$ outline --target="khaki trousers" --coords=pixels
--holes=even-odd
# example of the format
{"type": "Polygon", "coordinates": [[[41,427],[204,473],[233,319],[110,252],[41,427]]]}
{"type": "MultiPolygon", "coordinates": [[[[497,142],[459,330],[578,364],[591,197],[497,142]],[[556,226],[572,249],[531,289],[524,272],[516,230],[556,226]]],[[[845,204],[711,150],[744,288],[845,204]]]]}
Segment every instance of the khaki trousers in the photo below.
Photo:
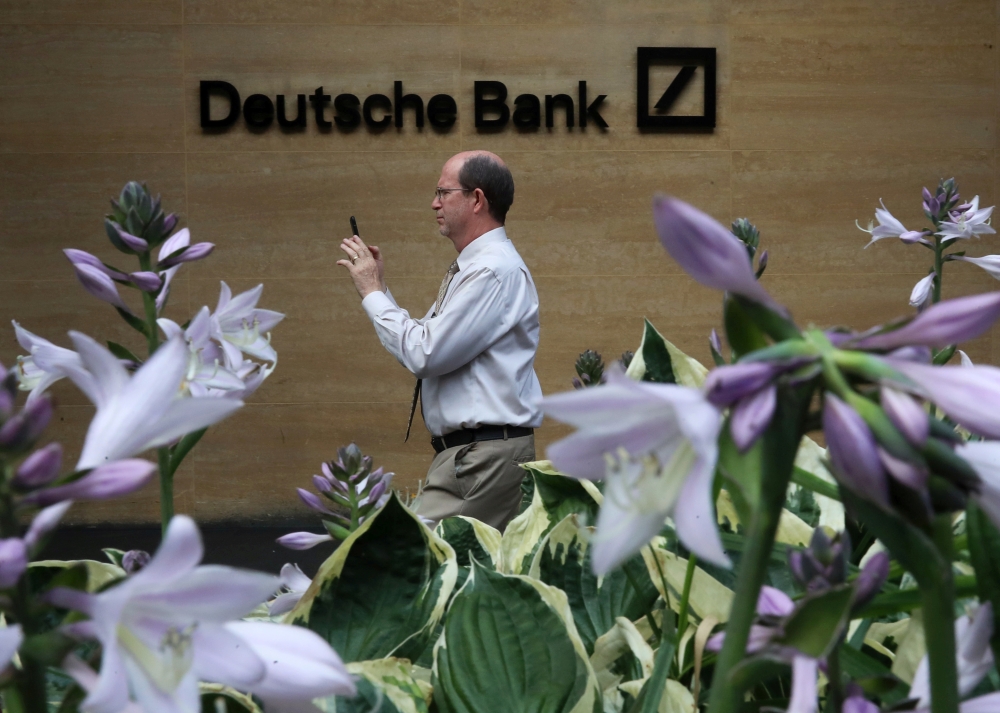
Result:
{"type": "Polygon", "coordinates": [[[418,514],[436,522],[448,517],[461,515],[478,519],[502,531],[518,513],[522,495],[520,485],[525,473],[517,464],[535,460],[534,435],[522,437],[475,442],[467,445],[448,448],[437,454],[431,464],[417,509],[418,514]]]}

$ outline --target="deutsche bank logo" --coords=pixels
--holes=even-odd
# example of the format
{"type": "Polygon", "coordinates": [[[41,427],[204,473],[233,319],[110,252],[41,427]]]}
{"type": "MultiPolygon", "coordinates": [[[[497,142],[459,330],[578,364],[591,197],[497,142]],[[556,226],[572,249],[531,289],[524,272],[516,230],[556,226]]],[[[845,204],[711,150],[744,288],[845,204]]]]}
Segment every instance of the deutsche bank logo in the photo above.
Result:
{"type": "Polygon", "coordinates": [[[641,129],[714,129],[716,122],[716,48],[638,47],[637,55],[637,127],[641,129]],[[699,70],[703,71],[703,111],[701,115],[675,115],[670,112],[679,97],[692,81],[699,70]],[[681,68],[671,82],[663,87],[650,85],[650,73],[653,66],[676,66],[681,68]],[[651,91],[653,96],[660,96],[650,112],[651,91]]]}

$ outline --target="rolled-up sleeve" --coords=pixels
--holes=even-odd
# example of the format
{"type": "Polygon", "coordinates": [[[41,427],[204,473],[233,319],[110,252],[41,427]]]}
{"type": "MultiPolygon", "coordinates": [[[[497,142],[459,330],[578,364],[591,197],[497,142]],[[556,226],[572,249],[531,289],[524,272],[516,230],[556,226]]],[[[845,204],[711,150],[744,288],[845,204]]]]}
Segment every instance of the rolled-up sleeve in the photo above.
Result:
{"type": "Polygon", "coordinates": [[[456,276],[458,282],[439,315],[418,320],[414,319],[389,296],[381,292],[373,292],[364,298],[362,305],[372,322],[383,346],[399,360],[402,365],[420,379],[447,374],[470,362],[509,330],[511,317],[509,308],[510,280],[516,279],[517,273],[506,275],[502,282],[489,268],[480,268],[467,275],[456,276]]]}

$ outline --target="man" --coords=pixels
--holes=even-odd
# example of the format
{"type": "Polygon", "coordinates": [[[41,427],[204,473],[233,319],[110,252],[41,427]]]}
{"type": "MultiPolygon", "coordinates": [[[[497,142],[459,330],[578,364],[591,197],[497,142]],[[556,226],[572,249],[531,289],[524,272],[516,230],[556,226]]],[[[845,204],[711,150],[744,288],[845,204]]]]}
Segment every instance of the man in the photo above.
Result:
{"type": "Polygon", "coordinates": [[[358,235],[344,240],[341,246],[348,258],[337,262],[349,271],[382,345],[418,378],[413,405],[420,395],[422,412],[435,453],[416,512],[434,522],[457,514],[474,517],[502,530],[518,512],[523,471],[516,464],[534,459],[534,428],[541,424],[541,390],[533,365],[539,337],[538,298],[530,273],[504,231],[504,222],[515,192],[510,171],[499,157],[484,150],[457,154],[444,164],[432,204],[441,234],[452,242],[459,256],[449,268],[435,302],[422,319],[414,319],[395,302],[385,285],[382,255],[376,246],[367,247],[358,235]]]}

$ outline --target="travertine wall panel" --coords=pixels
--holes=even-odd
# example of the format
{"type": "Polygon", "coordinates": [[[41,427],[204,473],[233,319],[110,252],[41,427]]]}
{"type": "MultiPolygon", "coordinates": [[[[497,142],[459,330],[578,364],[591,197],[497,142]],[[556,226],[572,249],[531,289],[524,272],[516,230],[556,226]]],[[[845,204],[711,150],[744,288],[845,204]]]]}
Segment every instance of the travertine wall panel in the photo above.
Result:
{"type": "MultiPolygon", "coordinates": [[[[707,334],[720,324],[720,294],[694,284],[660,249],[652,229],[649,200],[657,190],[681,196],[724,222],[746,215],[759,226],[771,261],[763,282],[801,324],[869,326],[906,313],[908,292],[928,269],[930,252],[886,240],[864,251],[867,238],[853,223],[867,224],[880,198],[908,226],[922,225],[918,190],[950,175],[987,206],[997,200],[998,22],[996,2],[909,0],[677,0],[374,1],[84,0],[0,0],[0,335],[0,362],[10,364],[20,351],[6,326],[11,319],[64,346],[69,328],[142,348],[112,310],[84,294],[60,250],[79,246],[123,267],[130,266],[102,237],[107,200],[129,179],[146,179],[198,239],[218,245],[211,259],[182,268],[168,315],[182,322],[204,304],[214,308],[222,279],[237,292],[264,283],[262,305],[289,315],[272,336],[280,366],[239,415],[211,430],[176,476],[177,508],[205,520],[309,519],[294,493],[336,448],[354,439],[412,490],[431,455],[420,419],[408,444],[401,442],[414,380],[379,344],[349,281],[335,262],[352,213],[366,238],[384,249],[391,290],[404,307],[423,315],[455,253],[437,233],[429,203],[443,160],[458,150],[481,147],[503,154],[514,172],[518,191],[507,229],[533,272],[541,300],[542,337],[536,368],[546,394],[568,388],[577,353],[595,347],[610,361],[638,344],[644,316],[694,357],[708,363],[707,334]],[[246,96],[285,94],[293,113],[296,94],[392,94],[395,79],[425,99],[444,92],[458,100],[459,121],[451,131],[417,130],[408,108],[403,129],[318,130],[310,104],[305,131],[249,131],[243,121],[219,134],[199,128],[198,81],[229,80],[246,96]],[[636,46],[716,46],[718,53],[718,126],[710,133],[643,133],[635,128],[636,46]],[[611,128],[566,129],[561,109],[552,130],[479,132],[473,127],[473,84],[477,80],[504,81],[510,103],[520,93],[576,95],[578,81],[587,80],[589,97],[608,95],[600,110],[611,128]]],[[[154,484],[129,498],[74,508],[75,522],[155,522],[159,498],[154,484]]],[[[53,435],[65,441],[67,462],[77,458],[92,408],[72,386],[54,388],[61,407],[53,435]]],[[[995,288],[997,283],[970,264],[949,265],[944,292],[951,297],[995,288]]],[[[1000,329],[964,346],[976,362],[1000,361],[1000,329]]],[[[700,110],[699,81],[678,100],[680,112],[700,110]]],[[[968,244],[972,255],[1000,252],[1000,240],[992,236],[968,244]]],[[[569,429],[548,422],[538,433],[539,450],[569,429]]],[[[652,94],[662,92],[672,70],[653,70],[652,94]]]]}

